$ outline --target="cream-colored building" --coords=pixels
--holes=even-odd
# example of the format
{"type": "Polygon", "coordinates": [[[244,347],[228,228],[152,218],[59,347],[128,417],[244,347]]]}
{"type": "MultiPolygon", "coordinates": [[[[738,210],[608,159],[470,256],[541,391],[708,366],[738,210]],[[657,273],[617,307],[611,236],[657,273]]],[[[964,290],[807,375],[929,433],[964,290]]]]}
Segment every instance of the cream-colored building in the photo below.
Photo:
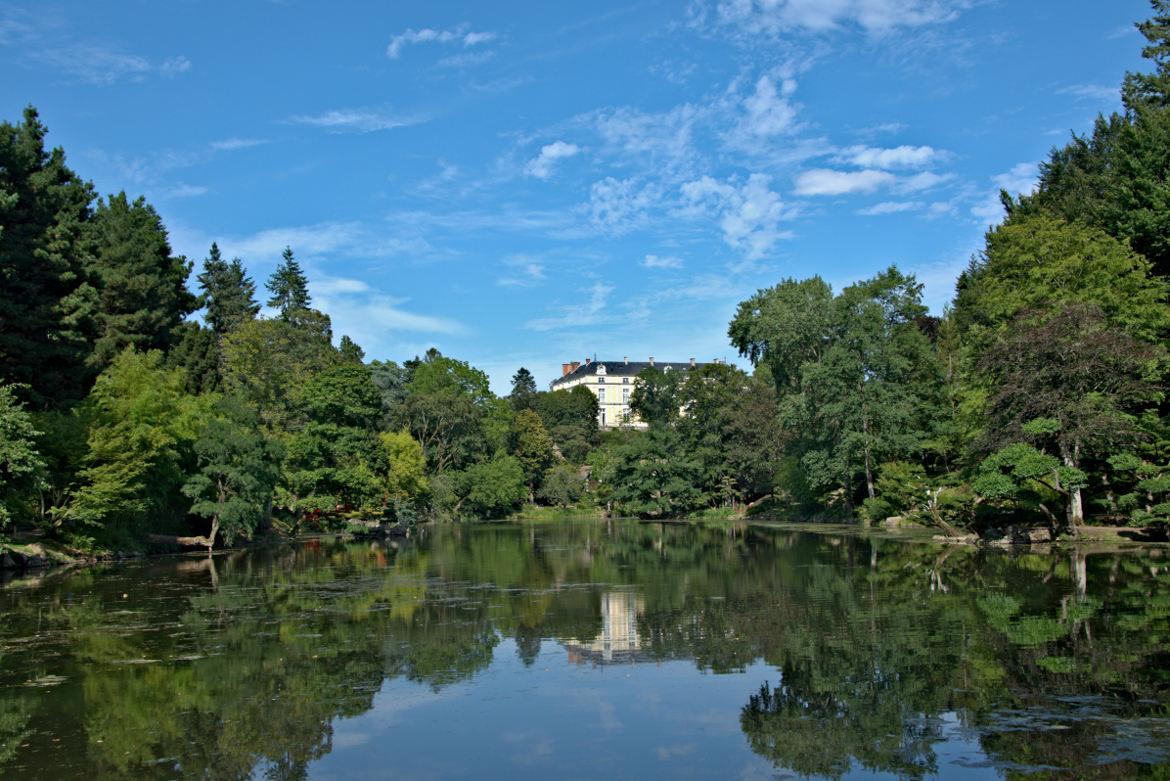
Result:
{"type": "Polygon", "coordinates": [[[625,425],[641,429],[648,427],[629,410],[630,397],[636,384],[636,376],[646,368],[656,367],[666,371],[686,372],[701,368],[707,364],[696,363],[694,358],[681,362],[657,362],[651,356],[647,362],[631,361],[626,358],[620,361],[604,361],[590,360],[562,364],[562,376],[550,382],[550,391],[567,390],[578,385],[585,385],[598,399],[598,424],[603,430],[625,425]]]}

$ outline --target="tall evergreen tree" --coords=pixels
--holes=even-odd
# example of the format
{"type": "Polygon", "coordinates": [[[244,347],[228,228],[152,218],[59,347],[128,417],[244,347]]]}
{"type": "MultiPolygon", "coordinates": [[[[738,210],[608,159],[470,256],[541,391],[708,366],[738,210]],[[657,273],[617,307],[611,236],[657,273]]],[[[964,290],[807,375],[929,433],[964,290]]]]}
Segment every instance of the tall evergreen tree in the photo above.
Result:
{"type": "Polygon", "coordinates": [[[139,350],[168,349],[179,336],[174,332],[184,317],[196,309],[196,299],[185,287],[192,265],[182,256],[173,255],[165,227],[156,211],[140,197],[131,203],[123,192],[99,202],[89,226],[96,249],[91,272],[98,288],[100,304],[97,316],[99,332],[91,362],[98,367],[105,367],[128,346],[139,350]]]}
{"type": "Polygon", "coordinates": [[[282,319],[289,320],[293,312],[309,309],[311,298],[308,292],[307,278],[296,261],[291,247],[286,246],[282,254],[282,262],[270,277],[265,286],[273,294],[266,305],[279,309],[282,319]]]}
{"type": "Polygon", "coordinates": [[[201,292],[199,303],[207,308],[206,323],[220,337],[241,323],[255,318],[260,308],[255,299],[256,288],[254,282],[248,276],[239,258],[234,258],[230,263],[223,260],[217,245],[212,243],[208,258],[204,262],[204,269],[197,278],[201,292]]]}
{"type": "Polygon", "coordinates": [[[518,412],[527,409],[534,409],[537,390],[535,381],[531,373],[526,368],[522,367],[512,376],[512,389],[508,399],[514,410],[518,412]]]}
{"type": "Polygon", "coordinates": [[[25,385],[19,394],[43,406],[62,406],[83,397],[94,374],[83,365],[92,348],[95,291],[87,282],[88,243],[90,236],[85,229],[94,190],[65,165],[65,154],[59,147],[47,152],[43,144],[47,131],[34,108],[28,107],[20,124],[0,123],[0,378],[25,385]]]}

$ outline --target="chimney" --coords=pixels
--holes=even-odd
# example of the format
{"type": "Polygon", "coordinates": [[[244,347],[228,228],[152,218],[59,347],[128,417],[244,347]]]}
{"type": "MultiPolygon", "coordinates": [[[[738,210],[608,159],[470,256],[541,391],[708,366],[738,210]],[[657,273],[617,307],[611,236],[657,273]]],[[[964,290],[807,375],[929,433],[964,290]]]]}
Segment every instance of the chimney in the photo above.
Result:
{"type": "Polygon", "coordinates": [[[628,357],[629,356],[623,356],[623,361],[625,365],[628,365],[629,362],[628,357]]]}
{"type": "Polygon", "coordinates": [[[688,359],[690,360],[690,366],[693,367],[694,367],[696,363],[695,358],[691,357],[693,358],[688,359]]]}
{"type": "Polygon", "coordinates": [[[654,366],[654,357],[652,356],[649,357],[649,362],[650,366],[654,366]]]}
{"type": "Polygon", "coordinates": [[[570,372],[574,372],[575,371],[579,368],[581,364],[578,362],[572,362],[570,365],[570,372]]]}
{"type": "Polygon", "coordinates": [[[562,376],[568,375],[571,370],[570,368],[570,364],[566,363],[562,363],[562,376]]]}

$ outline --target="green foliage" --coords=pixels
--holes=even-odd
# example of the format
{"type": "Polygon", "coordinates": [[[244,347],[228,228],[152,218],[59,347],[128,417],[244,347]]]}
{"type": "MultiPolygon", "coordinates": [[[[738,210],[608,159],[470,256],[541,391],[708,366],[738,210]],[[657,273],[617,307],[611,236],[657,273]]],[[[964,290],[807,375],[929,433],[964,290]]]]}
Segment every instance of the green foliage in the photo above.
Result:
{"type": "Polygon", "coordinates": [[[579,469],[569,464],[558,464],[550,469],[546,474],[540,488],[537,492],[537,497],[543,502],[560,507],[570,507],[580,502],[585,494],[586,482],[579,469]]]}
{"type": "Polygon", "coordinates": [[[264,285],[273,294],[266,305],[278,309],[282,320],[291,320],[296,312],[310,309],[311,299],[308,290],[307,278],[296,261],[291,247],[287,246],[282,253],[282,261],[264,285]]]}
{"type": "Polygon", "coordinates": [[[537,388],[535,381],[531,373],[526,368],[522,367],[512,376],[512,388],[508,399],[516,412],[527,409],[532,409],[535,403],[537,388]]]}
{"type": "Polygon", "coordinates": [[[1164,282],[1150,277],[1150,262],[1099,229],[1039,212],[1013,218],[988,232],[985,252],[959,278],[953,316],[961,336],[977,357],[1011,331],[1013,320],[1025,311],[1046,309],[1066,304],[1084,304],[1099,307],[1107,325],[1124,330],[1133,337],[1145,341],[1154,341],[1170,329],[1170,316],[1165,305],[1167,290],[1164,282]]]}
{"type": "Polygon", "coordinates": [[[537,393],[534,408],[564,458],[574,463],[583,463],[590,449],[597,443],[599,431],[598,420],[598,404],[596,396],[583,386],[575,386],[571,389],[537,393]]]}
{"type": "Polygon", "coordinates": [[[702,480],[701,465],[686,453],[680,434],[673,428],[652,426],[648,432],[633,434],[622,444],[616,447],[605,471],[598,474],[598,479],[609,485],[609,497],[621,513],[647,518],[680,517],[700,506],[704,498],[699,486],[702,480]]]}
{"type": "Polygon", "coordinates": [[[289,427],[296,416],[293,391],[306,383],[314,372],[337,361],[337,356],[329,342],[327,333],[299,322],[260,319],[244,322],[221,339],[221,348],[224,389],[258,411],[264,424],[278,429],[289,427]]]}
{"type": "Polygon", "coordinates": [[[177,330],[179,337],[177,343],[167,355],[166,361],[168,368],[181,368],[185,377],[184,387],[186,392],[192,395],[202,395],[216,392],[220,387],[222,381],[219,364],[221,358],[218,339],[215,332],[196,323],[188,321],[180,324],[177,330]]]}
{"type": "Polygon", "coordinates": [[[164,225],[155,210],[141,197],[131,203],[124,192],[99,201],[88,226],[94,248],[91,275],[100,297],[96,316],[98,332],[91,361],[95,366],[105,367],[127,347],[140,351],[169,348],[173,344],[175,330],[186,315],[195,310],[198,302],[185,286],[192,266],[181,256],[173,256],[164,225]]]}
{"type": "Polygon", "coordinates": [[[45,463],[37,448],[36,441],[41,433],[35,427],[31,416],[17,398],[13,387],[0,381],[0,536],[13,518],[12,512],[21,502],[21,497],[27,495],[29,483],[45,471],[45,463]]]}
{"type": "Polygon", "coordinates": [[[277,478],[282,449],[277,441],[264,439],[257,415],[236,398],[228,396],[217,400],[210,416],[199,423],[193,449],[197,459],[196,470],[182,487],[183,494],[194,500],[190,508],[191,515],[212,519],[211,530],[207,536],[209,549],[213,545],[218,532],[229,546],[239,537],[250,538],[265,517],[277,478]]]}
{"type": "Polygon", "coordinates": [[[528,496],[528,489],[525,482],[523,469],[518,459],[509,455],[499,455],[491,459],[474,464],[453,476],[455,481],[455,492],[460,498],[455,510],[465,509],[480,517],[489,518],[503,517],[519,508],[528,496]]]}
{"type": "Polygon", "coordinates": [[[524,409],[516,414],[513,424],[512,436],[513,444],[511,451],[521,465],[525,480],[532,490],[542,482],[545,474],[556,462],[553,442],[544,428],[538,415],[530,409],[524,409]]]}
{"type": "Polygon", "coordinates": [[[187,506],[179,493],[191,461],[191,446],[195,438],[196,421],[207,412],[207,402],[184,394],[182,372],[164,369],[159,352],[142,353],[126,350],[100,375],[86,403],[91,409],[92,421],[87,438],[87,454],[74,492],[64,514],[66,521],[97,532],[120,544],[138,545],[145,531],[166,529],[185,517],[187,506]]]}
{"type": "Polygon", "coordinates": [[[652,366],[643,370],[637,375],[635,387],[629,402],[630,409],[642,422],[653,425],[669,425],[678,419],[683,401],[681,389],[684,378],[679,371],[667,371],[660,367],[652,366]]]}
{"type": "Polygon", "coordinates": [[[342,335],[338,349],[339,354],[342,360],[359,364],[363,362],[364,356],[364,352],[361,347],[354,342],[348,335],[342,335]]]}
{"type": "Polygon", "coordinates": [[[97,295],[89,280],[92,233],[86,229],[94,189],[66,166],[63,149],[45,150],[46,129],[30,105],[18,124],[0,123],[0,324],[0,378],[28,387],[21,394],[38,405],[67,406],[84,396],[95,373],[85,364],[93,349],[97,295]]]}
{"type": "Polygon", "coordinates": [[[197,277],[200,291],[199,304],[206,308],[205,320],[209,328],[218,336],[222,336],[243,322],[255,319],[261,309],[255,299],[256,285],[247,275],[240,259],[235,257],[231,262],[224,261],[216,244],[212,243],[208,257],[204,262],[204,269],[197,277]]]}
{"type": "Polygon", "coordinates": [[[406,431],[393,432],[387,431],[379,434],[379,438],[386,457],[387,465],[384,487],[387,495],[396,500],[418,500],[424,497],[428,490],[428,480],[426,476],[426,461],[421,445],[406,431]]]}

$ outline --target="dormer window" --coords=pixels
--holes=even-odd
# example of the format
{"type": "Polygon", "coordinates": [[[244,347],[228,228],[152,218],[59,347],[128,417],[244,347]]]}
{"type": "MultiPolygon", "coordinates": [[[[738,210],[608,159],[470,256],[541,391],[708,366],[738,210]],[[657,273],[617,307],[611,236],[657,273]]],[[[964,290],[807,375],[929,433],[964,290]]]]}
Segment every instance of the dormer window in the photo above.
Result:
{"type": "Polygon", "coordinates": [[[597,375],[604,375],[606,372],[606,368],[604,363],[599,363],[597,369],[597,375]]]}

